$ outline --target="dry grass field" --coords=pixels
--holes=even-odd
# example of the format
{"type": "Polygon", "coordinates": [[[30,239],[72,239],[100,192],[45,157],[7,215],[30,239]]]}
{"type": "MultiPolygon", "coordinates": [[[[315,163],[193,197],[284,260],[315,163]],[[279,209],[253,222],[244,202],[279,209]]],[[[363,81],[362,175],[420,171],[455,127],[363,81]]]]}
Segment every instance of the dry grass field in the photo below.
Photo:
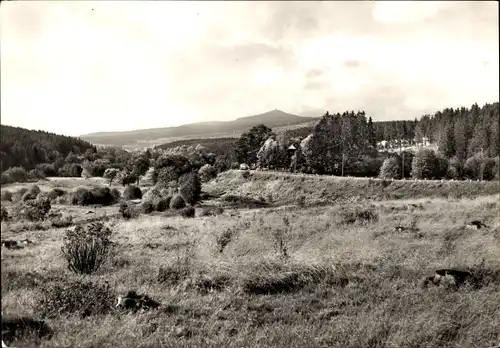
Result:
{"type": "MultiPolygon", "coordinates": [[[[269,173],[254,173],[247,176],[238,171],[228,171],[203,187],[205,196],[194,218],[185,218],[168,213],[143,214],[135,219],[125,220],[118,214],[118,205],[98,209],[54,203],[51,208],[81,220],[102,218],[112,229],[113,255],[95,275],[79,276],[70,271],[61,251],[66,228],[19,228],[20,222],[2,222],[2,239],[29,239],[34,242],[17,251],[2,247],[1,260],[2,292],[2,313],[25,315],[45,320],[55,332],[50,339],[24,335],[9,343],[15,347],[235,347],[398,347],[413,348],[422,347],[487,348],[500,343],[500,194],[498,183],[434,182],[391,182],[277,175],[269,173]],[[448,285],[421,287],[421,280],[441,268],[464,268],[473,271],[476,280],[459,287],[448,285]],[[158,309],[128,313],[115,309],[116,295],[135,290],[162,303],[158,309]],[[203,205],[224,207],[222,214],[202,216],[203,205]],[[60,302],[42,302],[48,288],[59,292],[60,302]],[[476,230],[466,229],[466,223],[478,219],[488,226],[476,230]],[[79,301],[71,311],[63,304],[75,302],[79,301]]],[[[37,184],[43,192],[58,187],[70,191],[79,186],[104,184],[99,179],[48,180],[37,184]]],[[[1,188],[14,192],[24,185],[18,184],[1,188]]],[[[1,202],[8,210],[13,208],[12,202],[1,202]]]]}

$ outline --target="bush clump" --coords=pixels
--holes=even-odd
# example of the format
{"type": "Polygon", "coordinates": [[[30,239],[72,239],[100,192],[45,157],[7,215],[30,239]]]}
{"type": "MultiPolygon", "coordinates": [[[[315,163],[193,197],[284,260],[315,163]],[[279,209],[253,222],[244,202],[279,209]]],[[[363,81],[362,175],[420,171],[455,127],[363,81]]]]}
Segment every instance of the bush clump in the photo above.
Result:
{"type": "Polygon", "coordinates": [[[374,210],[357,208],[356,209],[344,211],[341,214],[343,224],[353,224],[357,222],[360,223],[369,223],[374,222],[378,220],[378,215],[374,210]]]}
{"type": "Polygon", "coordinates": [[[182,175],[179,179],[179,186],[180,184],[179,192],[183,197],[186,202],[193,205],[200,200],[201,192],[201,182],[197,174],[193,172],[182,175]]]}
{"type": "Polygon", "coordinates": [[[189,206],[181,210],[181,216],[185,218],[194,218],[195,216],[195,208],[191,206],[189,206]]]}
{"type": "Polygon", "coordinates": [[[107,206],[112,205],[116,202],[115,198],[111,192],[110,188],[108,187],[95,187],[90,191],[92,198],[92,203],[90,204],[95,204],[107,206]]]}
{"type": "Polygon", "coordinates": [[[60,188],[53,188],[48,194],[48,198],[52,200],[55,200],[56,198],[64,196],[66,193],[66,191],[60,188]]]}
{"type": "Polygon", "coordinates": [[[72,271],[78,274],[91,274],[97,271],[107,259],[109,257],[112,244],[110,240],[112,231],[101,222],[94,222],[87,225],[77,225],[74,230],[67,230],[64,238],[64,242],[62,249],[63,254],[68,263],[68,268],[72,271]]]}
{"type": "Polygon", "coordinates": [[[51,284],[50,286],[42,288],[42,295],[37,306],[40,315],[44,317],[53,318],[59,317],[66,314],[75,314],[82,318],[94,315],[101,315],[108,314],[113,308],[116,297],[116,295],[107,282],[103,284],[81,279],[51,284]]]}
{"type": "Polygon", "coordinates": [[[1,201],[12,201],[12,193],[10,191],[6,190],[2,191],[1,192],[1,201]]]}
{"type": "Polygon", "coordinates": [[[1,184],[11,183],[18,182],[26,182],[28,179],[28,175],[25,169],[21,167],[12,167],[3,172],[1,176],[1,184]]]}
{"type": "Polygon", "coordinates": [[[148,200],[146,200],[142,202],[141,207],[142,212],[146,214],[150,214],[155,210],[152,202],[148,200]]]}
{"type": "Polygon", "coordinates": [[[112,190],[109,189],[109,187],[96,187],[89,190],[86,188],[79,187],[72,196],[72,200],[71,201],[73,205],[79,205],[83,206],[96,204],[97,205],[103,205],[107,206],[116,203],[116,193],[112,193],[112,190]]]}
{"type": "Polygon", "coordinates": [[[10,217],[9,216],[7,209],[3,206],[1,206],[0,217],[0,221],[8,221],[10,217]]]}
{"type": "Polygon", "coordinates": [[[170,208],[173,209],[181,209],[185,207],[186,205],[186,203],[184,199],[181,195],[176,195],[174,196],[173,196],[170,202],[170,208]]]}
{"type": "Polygon", "coordinates": [[[125,220],[136,218],[140,215],[140,211],[137,206],[127,203],[124,202],[120,204],[119,212],[125,220]]]}
{"type": "Polygon", "coordinates": [[[80,187],[73,193],[72,197],[71,202],[74,205],[79,205],[83,206],[92,204],[93,198],[91,193],[88,189],[81,187],[80,187]]]}
{"type": "Polygon", "coordinates": [[[23,202],[24,201],[33,200],[37,198],[41,191],[39,187],[36,185],[31,185],[27,192],[26,191],[22,197],[23,202]]]}
{"type": "Polygon", "coordinates": [[[123,194],[123,198],[127,200],[141,199],[142,197],[142,193],[139,187],[138,187],[134,185],[127,185],[124,190],[123,194]]]}
{"type": "Polygon", "coordinates": [[[170,203],[172,199],[172,196],[166,196],[168,197],[158,199],[153,203],[155,212],[156,211],[161,212],[165,211],[169,209],[170,203]]]}
{"type": "Polygon", "coordinates": [[[51,209],[51,204],[49,198],[43,198],[41,199],[31,200],[21,203],[19,210],[19,216],[29,221],[41,221],[46,220],[51,209]]]}

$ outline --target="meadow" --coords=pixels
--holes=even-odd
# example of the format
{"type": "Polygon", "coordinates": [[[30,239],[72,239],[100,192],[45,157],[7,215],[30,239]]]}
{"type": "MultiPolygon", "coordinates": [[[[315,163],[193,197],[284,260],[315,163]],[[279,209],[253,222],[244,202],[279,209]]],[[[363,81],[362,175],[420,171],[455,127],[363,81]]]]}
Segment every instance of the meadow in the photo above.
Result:
{"type": "MultiPolygon", "coordinates": [[[[96,274],[81,276],[69,270],[61,249],[67,227],[37,226],[34,222],[2,221],[2,239],[29,239],[34,242],[20,249],[2,248],[1,259],[2,292],[2,313],[24,315],[46,320],[55,333],[50,339],[31,336],[18,337],[7,345],[15,347],[260,347],[464,347],[491,347],[500,343],[500,190],[497,182],[424,182],[337,178],[257,172],[227,171],[203,186],[203,200],[197,205],[195,218],[185,218],[170,212],[143,214],[134,219],[124,220],[118,213],[119,206],[87,207],[53,203],[51,209],[73,217],[73,223],[101,220],[112,229],[113,254],[96,274]],[[476,281],[457,288],[452,286],[421,286],[422,278],[441,268],[465,268],[477,275],[476,281]],[[116,296],[133,289],[162,303],[159,309],[129,313],[116,309],[116,296]],[[487,226],[474,231],[465,227],[472,220],[481,220],[487,226]],[[58,302],[46,302],[49,292],[59,292],[58,302]],[[216,207],[222,207],[212,214],[205,213],[216,207]]],[[[70,192],[81,186],[105,185],[106,181],[99,179],[54,179],[36,183],[44,193],[58,187],[70,192]]],[[[1,188],[13,192],[31,184],[9,184],[1,188]]],[[[1,202],[8,209],[12,209],[14,202],[1,202]]]]}

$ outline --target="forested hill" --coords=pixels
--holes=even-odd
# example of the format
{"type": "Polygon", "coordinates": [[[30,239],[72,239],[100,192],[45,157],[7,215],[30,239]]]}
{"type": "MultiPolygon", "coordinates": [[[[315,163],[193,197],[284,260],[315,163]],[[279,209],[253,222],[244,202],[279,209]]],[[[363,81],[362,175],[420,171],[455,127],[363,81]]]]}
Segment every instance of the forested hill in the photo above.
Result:
{"type": "Polygon", "coordinates": [[[0,125],[0,162],[2,172],[10,167],[14,167],[21,166],[27,170],[35,168],[36,165],[42,163],[53,163],[59,158],[64,159],[71,151],[75,154],[82,154],[89,149],[96,150],[92,144],[78,138],[54,134],[49,132],[32,130],[4,125],[0,125]]]}

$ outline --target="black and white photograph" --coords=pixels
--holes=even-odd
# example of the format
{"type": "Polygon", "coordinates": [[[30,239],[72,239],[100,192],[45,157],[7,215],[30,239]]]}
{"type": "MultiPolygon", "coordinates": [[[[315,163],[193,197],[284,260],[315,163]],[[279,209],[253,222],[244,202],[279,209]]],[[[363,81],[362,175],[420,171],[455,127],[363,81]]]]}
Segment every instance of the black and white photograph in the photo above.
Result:
{"type": "Polygon", "coordinates": [[[3,0],[0,4],[0,46],[1,296],[2,348],[500,348],[500,158],[499,1],[173,1],[3,0]]]}

